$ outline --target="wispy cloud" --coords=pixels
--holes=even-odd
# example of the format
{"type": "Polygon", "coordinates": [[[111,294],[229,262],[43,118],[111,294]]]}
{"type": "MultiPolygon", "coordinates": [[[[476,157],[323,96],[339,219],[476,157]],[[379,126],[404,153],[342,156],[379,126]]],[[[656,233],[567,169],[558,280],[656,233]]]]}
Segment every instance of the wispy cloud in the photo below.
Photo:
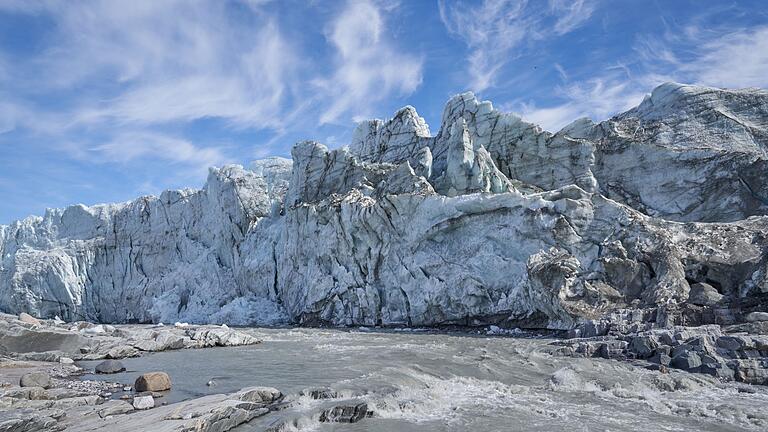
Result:
{"type": "Polygon", "coordinates": [[[119,134],[107,142],[90,148],[89,151],[98,155],[100,159],[115,162],[124,163],[142,158],[149,157],[174,163],[183,163],[204,171],[209,167],[219,165],[230,160],[216,147],[201,148],[184,139],[175,138],[160,134],[144,132],[129,132],[119,134]]]}
{"type": "Polygon", "coordinates": [[[638,38],[633,50],[639,57],[639,66],[648,70],[661,71],[679,81],[717,87],[740,88],[753,86],[760,87],[768,87],[768,26],[745,27],[732,25],[708,26],[694,23],[670,30],[658,35],[648,35],[638,38]]]}
{"type": "Polygon", "coordinates": [[[364,114],[369,111],[373,103],[395,94],[410,94],[421,84],[423,60],[419,57],[398,50],[387,38],[387,24],[379,7],[372,2],[360,0],[350,0],[342,11],[330,25],[327,38],[337,50],[337,58],[335,62],[335,71],[329,79],[317,79],[315,83],[331,103],[320,117],[320,123],[337,121],[344,113],[364,114]]]}
{"type": "Polygon", "coordinates": [[[104,91],[113,93],[111,98],[83,101],[76,120],[90,122],[108,120],[152,124],[208,118],[220,118],[237,126],[268,127],[279,124],[285,96],[293,78],[297,63],[293,48],[286,43],[276,23],[267,17],[258,17],[255,25],[245,24],[232,19],[223,2],[188,2],[169,0],[158,2],[85,2],[53,3],[48,12],[57,21],[58,42],[48,50],[39,63],[47,69],[61,72],[40,80],[59,87],[71,87],[87,81],[108,79],[116,85],[104,91]]]}
{"type": "Polygon", "coordinates": [[[450,33],[463,39],[469,48],[468,61],[468,73],[470,77],[469,87],[478,92],[492,86],[500,68],[507,62],[510,50],[522,42],[531,26],[532,19],[524,14],[526,5],[526,1],[496,0],[484,0],[479,6],[475,3],[449,3],[445,0],[439,0],[440,18],[450,33]]]}
{"type": "Polygon", "coordinates": [[[439,10],[442,21],[449,33],[462,39],[466,44],[469,51],[467,58],[467,72],[470,79],[469,86],[473,91],[479,92],[493,86],[503,66],[518,55],[515,51],[527,40],[541,40],[556,35],[561,35],[571,32],[583,24],[590,18],[595,7],[592,0],[550,0],[545,14],[541,13],[540,2],[535,2],[530,5],[524,0],[483,0],[482,3],[443,0],[439,0],[439,10]]]}
{"type": "Polygon", "coordinates": [[[554,32],[561,35],[571,32],[586,22],[592,15],[596,6],[596,2],[589,0],[549,0],[549,7],[550,13],[557,17],[553,28],[554,32]]]}
{"type": "MultiPolygon", "coordinates": [[[[261,2],[244,3],[252,12],[250,19],[237,19],[223,2],[191,2],[168,0],[159,2],[149,1],[116,2],[108,1],[74,1],[65,3],[38,1],[4,3],[0,9],[35,16],[43,16],[54,23],[45,48],[39,55],[22,61],[10,70],[0,61],[0,78],[15,85],[14,94],[7,95],[8,89],[0,89],[5,100],[0,105],[0,133],[17,130],[40,137],[44,136],[56,143],[51,148],[77,160],[87,160],[93,163],[137,163],[141,160],[163,160],[177,165],[180,172],[199,174],[185,176],[193,182],[210,166],[232,161],[223,148],[185,139],[180,132],[184,126],[201,119],[218,119],[234,128],[283,128],[284,115],[289,114],[298,56],[295,48],[286,42],[275,20],[261,9],[261,2]],[[64,94],[60,102],[49,106],[34,102],[45,93],[64,94]]],[[[169,178],[179,174],[168,172],[169,178]]]]}
{"type": "Polygon", "coordinates": [[[592,77],[581,81],[569,81],[569,77],[559,64],[554,65],[566,84],[556,87],[555,92],[561,103],[547,106],[539,106],[532,102],[520,101],[509,103],[505,107],[519,113],[527,120],[540,124],[546,129],[556,131],[579,117],[588,117],[596,121],[600,121],[631,108],[639,103],[643,96],[662,83],[672,81],[724,88],[768,87],[768,26],[745,28],[730,26],[704,28],[694,23],[687,23],[658,34],[638,36],[632,51],[632,55],[598,71],[591,71],[592,77]]]}
{"type": "Polygon", "coordinates": [[[690,63],[679,65],[682,72],[691,74],[696,82],[712,86],[731,87],[768,87],[768,27],[761,27],[756,29],[740,29],[726,34],[704,43],[699,50],[700,55],[690,63]]]}
{"type": "Polygon", "coordinates": [[[505,107],[512,111],[516,111],[526,120],[541,125],[545,130],[556,131],[577,119],[586,117],[596,121],[601,121],[619,112],[627,110],[640,103],[646,92],[641,85],[630,80],[625,76],[607,70],[601,77],[597,77],[584,82],[578,82],[556,88],[556,93],[566,102],[550,107],[539,107],[531,103],[521,103],[505,107]]]}

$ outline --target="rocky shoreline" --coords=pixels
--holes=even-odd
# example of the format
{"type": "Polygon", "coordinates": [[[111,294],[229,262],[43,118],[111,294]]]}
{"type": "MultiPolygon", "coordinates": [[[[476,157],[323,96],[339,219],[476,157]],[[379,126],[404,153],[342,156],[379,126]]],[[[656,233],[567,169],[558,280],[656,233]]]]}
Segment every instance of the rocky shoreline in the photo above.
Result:
{"type": "MultiPolygon", "coordinates": [[[[170,350],[235,346],[259,344],[260,340],[243,331],[221,326],[178,323],[171,325],[108,325],[83,322],[66,323],[59,320],[41,320],[26,314],[14,315],[0,314],[0,432],[69,431],[79,432],[109,429],[113,432],[142,430],[185,432],[226,431],[276,410],[284,409],[283,394],[277,389],[266,387],[248,387],[234,393],[216,394],[169,404],[162,400],[172,385],[169,376],[161,371],[142,374],[134,384],[79,379],[88,372],[74,362],[105,359],[93,372],[108,374],[126,370],[119,359],[170,350]]],[[[370,415],[365,404],[353,401],[347,404],[332,403],[318,413],[321,422],[353,423],[370,415]]],[[[336,396],[326,389],[308,389],[305,396],[312,399],[326,399],[336,396]]],[[[278,418],[268,429],[274,431],[290,430],[291,422],[278,418]]]]}
{"type": "Polygon", "coordinates": [[[170,350],[256,344],[261,342],[249,334],[222,326],[192,326],[182,323],[171,326],[122,325],[116,326],[83,322],[65,323],[60,320],[40,320],[27,314],[14,315],[0,314],[0,432],[15,432],[69,430],[74,431],[98,430],[107,427],[111,430],[148,430],[146,425],[152,425],[152,430],[183,431],[223,431],[268,412],[271,405],[283,396],[275,389],[249,388],[235,394],[211,396],[181,403],[167,405],[162,401],[163,393],[119,383],[78,379],[87,371],[76,365],[74,361],[108,359],[117,369],[109,372],[120,370],[119,359],[138,356],[144,353],[170,350]],[[128,418],[125,414],[150,408],[152,413],[128,418]],[[118,392],[123,394],[121,398],[115,398],[118,392]]]}
{"type": "Polygon", "coordinates": [[[558,348],[556,352],[563,355],[591,357],[630,361],[639,361],[641,365],[664,372],[671,368],[714,376],[723,381],[733,381],[757,385],[768,385],[768,313],[754,312],[745,315],[745,322],[724,325],[714,324],[705,324],[697,326],[671,325],[661,326],[655,322],[644,321],[644,316],[653,311],[639,309],[614,313],[600,320],[587,320],[568,332],[568,339],[554,343],[558,348]]]}

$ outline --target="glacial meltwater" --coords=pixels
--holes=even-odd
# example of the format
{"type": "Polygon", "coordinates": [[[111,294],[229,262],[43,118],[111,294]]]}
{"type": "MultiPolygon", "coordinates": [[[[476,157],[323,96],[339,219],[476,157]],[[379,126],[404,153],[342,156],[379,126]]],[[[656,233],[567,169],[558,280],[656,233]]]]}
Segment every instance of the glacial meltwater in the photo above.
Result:
{"type": "MultiPolygon", "coordinates": [[[[260,431],[283,424],[279,430],[356,431],[658,431],[727,431],[768,429],[768,390],[764,387],[720,382],[711,377],[674,371],[664,374],[628,363],[609,360],[562,357],[551,354],[553,339],[421,332],[303,329],[247,329],[264,343],[241,347],[170,351],[123,360],[128,372],[112,375],[86,375],[84,379],[101,379],[131,384],[140,373],[157,370],[168,372],[174,388],[161,399],[170,403],[214,393],[233,392],[248,386],[274,386],[286,395],[287,408],[256,419],[234,430],[239,431],[260,431]],[[367,403],[372,416],[354,424],[320,423],[320,414],[325,408],[354,401],[367,403]],[[334,398],[317,400],[299,394],[306,388],[329,387],[337,393],[334,398]]],[[[82,367],[91,368],[98,362],[81,362],[82,367]]]]}

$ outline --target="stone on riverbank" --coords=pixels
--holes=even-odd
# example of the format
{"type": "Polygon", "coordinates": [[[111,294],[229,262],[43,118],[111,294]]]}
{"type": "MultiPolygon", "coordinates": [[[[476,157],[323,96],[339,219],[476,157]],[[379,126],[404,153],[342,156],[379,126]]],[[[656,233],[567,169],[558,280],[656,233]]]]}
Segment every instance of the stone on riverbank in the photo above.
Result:
{"type": "Polygon", "coordinates": [[[140,410],[144,410],[154,408],[155,404],[153,396],[138,396],[133,399],[132,405],[135,409],[140,410]]]}
{"type": "Polygon", "coordinates": [[[35,325],[37,326],[41,325],[41,321],[38,319],[26,313],[22,312],[23,313],[20,313],[18,317],[19,321],[29,324],[35,325]]]}
{"type": "Polygon", "coordinates": [[[105,407],[101,409],[98,412],[99,417],[104,418],[110,416],[124,414],[134,411],[134,406],[126,401],[118,400],[111,400],[113,401],[108,401],[101,406],[105,407]]]}
{"type": "Polygon", "coordinates": [[[31,372],[21,376],[19,385],[22,387],[40,387],[44,389],[47,389],[51,387],[51,380],[49,375],[43,372],[31,372]]]}
{"type": "Polygon", "coordinates": [[[735,325],[724,328],[718,325],[706,325],[695,327],[673,326],[666,328],[657,328],[655,323],[647,323],[627,320],[617,316],[616,319],[582,323],[568,335],[595,334],[591,329],[600,328],[599,332],[590,338],[569,340],[558,344],[563,345],[554,352],[559,354],[620,359],[645,359],[655,368],[667,367],[714,376],[724,381],[734,380],[750,384],[768,384],[768,335],[762,334],[747,335],[741,332],[742,325],[735,325]],[[725,329],[734,333],[728,334],[725,329]]]}
{"type": "Polygon", "coordinates": [[[95,368],[95,373],[100,374],[109,374],[118,373],[126,370],[125,366],[119,361],[115,360],[105,360],[97,365],[95,368]]]}
{"type": "Polygon", "coordinates": [[[151,391],[163,391],[171,389],[171,380],[167,373],[161,372],[150,372],[141,375],[136,380],[134,384],[134,388],[136,392],[151,391]]]}

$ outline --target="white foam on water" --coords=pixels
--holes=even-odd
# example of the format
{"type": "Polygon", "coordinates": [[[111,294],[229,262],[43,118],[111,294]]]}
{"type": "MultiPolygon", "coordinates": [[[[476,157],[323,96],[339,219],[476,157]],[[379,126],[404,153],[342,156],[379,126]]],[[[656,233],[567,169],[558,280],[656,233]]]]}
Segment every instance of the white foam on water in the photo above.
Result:
{"type": "Polygon", "coordinates": [[[768,404],[768,394],[740,394],[735,386],[722,385],[709,378],[683,374],[667,375],[649,373],[619,382],[610,382],[606,380],[585,378],[582,373],[571,367],[564,367],[553,373],[546,387],[555,392],[589,393],[610,403],[624,403],[639,407],[644,406],[659,414],[675,418],[708,419],[752,430],[768,430],[768,412],[754,409],[756,399],[768,404]]]}
{"type": "Polygon", "coordinates": [[[366,397],[370,408],[376,417],[388,419],[399,419],[417,423],[436,420],[450,423],[459,419],[469,411],[477,412],[495,410],[518,406],[522,400],[529,396],[526,387],[503,384],[499,382],[459,376],[445,379],[415,371],[408,372],[411,382],[392,393],[383,395],[371,394],[366,397]]]}

